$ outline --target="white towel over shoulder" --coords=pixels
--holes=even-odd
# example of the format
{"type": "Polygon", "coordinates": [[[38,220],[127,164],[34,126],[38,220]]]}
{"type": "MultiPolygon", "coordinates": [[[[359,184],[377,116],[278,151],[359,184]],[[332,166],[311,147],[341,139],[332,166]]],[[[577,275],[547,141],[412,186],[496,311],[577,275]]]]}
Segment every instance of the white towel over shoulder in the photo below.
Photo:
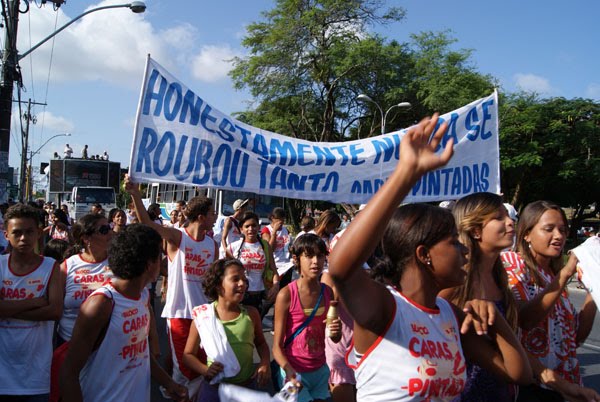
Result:
{"type": "Polygon", "coordinates": [[[192,317],[199,334],[201,340],[201,344],[209,360],[221,363],[224,367],[223,371],[213,378],[209,383],[216,384],[226,377],[232,377],[238,374],[240,370],[240,366],[236,356],[228,341],[223,325],[216,315],[213,304],[203,304],[192,309],[192,317]]]}
{"type": "Polygon", "coordinates": [[[578,268],[581,274],[581,281],[590,293],[597,305],[600,305],[600,237],[596,236],[591,236],[583,243],[571,251],[575,254],[579,261],[578,268]]]}

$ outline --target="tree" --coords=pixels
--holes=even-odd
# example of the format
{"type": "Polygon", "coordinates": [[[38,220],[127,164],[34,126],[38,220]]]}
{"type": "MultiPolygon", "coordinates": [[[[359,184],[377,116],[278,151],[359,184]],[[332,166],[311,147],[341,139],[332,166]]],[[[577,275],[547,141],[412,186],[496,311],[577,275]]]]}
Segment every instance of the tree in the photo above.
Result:
{"type": "MultiPolygon", "coordinates": [[[[370,25],[398,21],[403,18],[403,10],[396,8],[383,9],[383,0],[278,0],[273,9],[262,14],[266,21],[251,23],[242,44],[249,49],[249,56],[235,59],[231,75],[237,88],[248,88],[259,104],[253,110],[243,112],[245,119],[253,125],[295,137],[318,141],[339,141],[344,135],[344,121],[353,120],[353,114],[349,109],[356,108],[355,93],[342,85],[358,70],[369,67],[364,65],[365,59],[354,61],[348,55],[356,55],[355,47],[360,45],[363,38],[369,37],[365,29],[370,25]]],[[[290,214],[294,221],[302,207],[302,202],[291,201],[290,214]]]]}
{"type": "MultiPolygon", "coordinates": [[[[234,67],[230,74],[236,87],[249,89],[256,101],[252,109],[238,113],[239,118],[252,125],[293,137],[316,141],[333,142],[379,135],[381,128],[381,117],[375,105],[356,102],[356,97],[362,93],[367,94],[385,110],[401,101],[410,101],[415,108],[407,113],[396,110],[390,114],[387,124],[391,130],[408,126],[434,111],[449,111],[490,93],[494,87],[492,78],[478,73],[470,62],[471,53],[467,50],[451,50],[450,46],[455,42],[446,32],[414,34],[410,43],[391,41],[367,31],[370,26],[400,21],[404,16],[403,10],[396,8],[383,9],[383,0],[277,0],[273,9],[264,13],[264,21],[250,24],[242,43],[248,50],[248,56],[234,59],[234,67]]],[[[290,217],[296,220],[303,205],[303,201],[290,201],[290,217]]]]}
{"type": "Polygon", "coordinates": [[[501,104],[500,115],[500,142],[503,189],[512,199],[513,204],[520,206],[538,199],[552,200],[560,205],[574,208],[572,227],[576,229],[581,221],[587,217],[594,216],[595,212],[586,214],[587,207],[592,204],[600,205],[600,190],[597,185],[600,178],[600,104],[588,99],[570,99],[561,98],[539,99],[536,95],[522,94],[509,95],[501,104]]]}

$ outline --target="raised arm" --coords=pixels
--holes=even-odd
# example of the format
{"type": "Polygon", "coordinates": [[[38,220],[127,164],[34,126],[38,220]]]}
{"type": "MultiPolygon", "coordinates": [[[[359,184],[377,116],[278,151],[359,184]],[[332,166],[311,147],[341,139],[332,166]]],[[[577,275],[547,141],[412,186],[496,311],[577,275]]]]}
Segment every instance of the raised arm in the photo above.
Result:
{"type": "Polygon", "coordinates": [[[395,170],[388,178],[386,182],[373,197],[362,212],[354,219],[336,245],[329,257],[329,272],[345,304],[357,325],[377,334],[381,333],[387,323],[386,317],[390,317],[393,306],[392,296],[383,290],[383,286],[369,279],[362,266],[373,252],[383,235],[383,231],[395,210],[420,177],[428,171],[441,167],[449,161],[453,152],[453,140],[448,141],[442,153],[438,156],[434,152],[447,129],[446,123],[442,124],[433,137],[431,137],[438,121],[437,113],[430,119],[426,119],[410,129],[402,139],[400,149],[400,159],[395,170]],[[369,304],[363,301],[369,299],[369,304]]]}
{"type": "Polygon", "coordinates": [[[524,329],[528,330],[533,328],[548,315],[564,290],[571,276],[576,272],[577,258],[572,252],[567,263],[547,286],[535,297],[529,301],[525,302],[519,302],[519,326],[524,329]]]}
{"type": "Polygon", "coordinates": [[[181,238],[181,232],[174,228],[169,228],[152,221],[146,209],[143,204],[137,184],[132,181],[128,175],[125,175],[125,190],[131,195],[135,208],[136,215],[139,221],[139,222],[151,227],[157,231],[166,242],[178,248],[181,238]]]}
{"type": "Polygon", "coordinates": [[[223,228],[221,232],[221,246],[225,252],[227,256],[228,257],[232,258],[233,257],[229,251],[229,245],[227,242],[228,234],[231,229],[232,225],[232,222],[230,217],[229,217],[225,219],[225,220],[223,228]]]}

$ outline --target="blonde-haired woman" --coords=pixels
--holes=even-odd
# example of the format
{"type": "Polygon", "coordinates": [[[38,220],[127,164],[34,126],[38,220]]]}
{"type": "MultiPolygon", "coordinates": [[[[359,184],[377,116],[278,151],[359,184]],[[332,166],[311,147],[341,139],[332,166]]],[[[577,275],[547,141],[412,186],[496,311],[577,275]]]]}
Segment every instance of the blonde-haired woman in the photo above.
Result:
{"type": "Polygon", "coordinates": [[[335,211],[331,210],[325,210],[319,217],[316,224],[315,228],[308,233],[313,233],[320,237],[326,244],[328,249],[330,250],[330,243],[336,232],[341,223],[341,220],[339,216],[335,211]]]}
{"type": "MultiPolygon", "coordinates": [[[[458,230],[460,242],[468,248],[469,259],[465,267],[467,274],[463,285],[443,291],[441,295],[462,308],[470,300],[479,299],[493,302],[514,331],[517,326],[517,310],[515,301],[508,286],[507,276],[500,257],[502,251],[512,246],[515,232],[514,223],[509,216],[500,196],[490,193],[475,193],[461,199],[453,206],[452,210],[458,230]]],[[[455,401],[483,401],[506,402],[514,400],[514,389],[509,384],[476,365],[469,363],[467,367],[467,382],[464,390],[455,401]]]]}

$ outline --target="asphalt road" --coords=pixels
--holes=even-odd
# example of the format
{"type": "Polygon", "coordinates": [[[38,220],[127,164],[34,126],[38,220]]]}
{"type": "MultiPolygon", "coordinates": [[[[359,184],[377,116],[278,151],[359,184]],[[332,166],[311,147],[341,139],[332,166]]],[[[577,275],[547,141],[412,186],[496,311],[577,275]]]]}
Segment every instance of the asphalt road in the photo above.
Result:
{"type": "MultiPolygon", "coordinates": [[[[583,381],[585,386],[590,387],[600,392],[600,314],[597,312],[592,331],[588,338],[578,350],[578,355],[582,372],[583,381]]],[[[586,291],[576,287],[578,281],[573,281],[569,286],[569,292],[571,300],[578,310],[581,306],[586,296],[586,291]]]]}

